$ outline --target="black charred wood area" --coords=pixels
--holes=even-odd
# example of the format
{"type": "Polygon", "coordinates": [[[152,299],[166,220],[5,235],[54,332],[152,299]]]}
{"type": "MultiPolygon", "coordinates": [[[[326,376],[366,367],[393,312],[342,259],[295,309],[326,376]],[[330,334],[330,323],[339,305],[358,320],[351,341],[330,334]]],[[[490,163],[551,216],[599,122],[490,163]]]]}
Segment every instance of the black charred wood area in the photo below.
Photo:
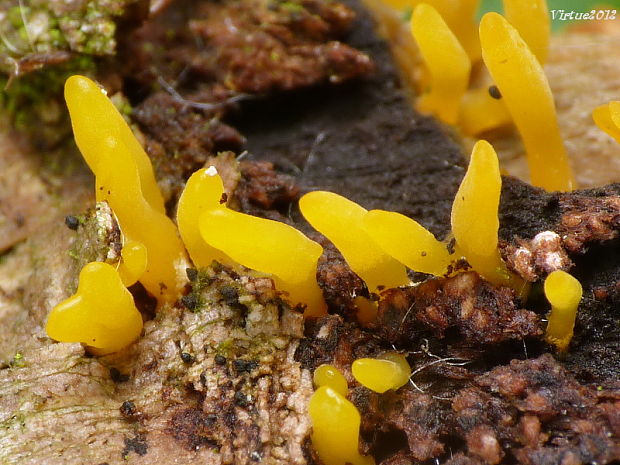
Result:
{"type": "MultiPolygon", "coordinates": [[[[118,41],[120,53],[116,82],[134,104],[133,121],[141,130],[171,209],[188,176],[220,151],[229,150],[243,157],[235,201],[242,211],[287,222],[318,239],[325,247],[318,274],[331,314],[320,320],[309,319],[296,356],[304,368],[313,369],[324,363],[335,364],[352,380],[350,367],[353,360],[395,349],[406,353],[414,372],[410,383],[398,391],[379,395],[351,381],[349,396],[362,414],[361,449],[383,465],[423,463],[464,464],[604,464],[620,460],[620,213],[618,185],[569,193],[546,193],[515,179],[505,178],[500,209],[500,237],[504,246],[520,244],[547,230],[558,232],[572,264],[571,271],[585,287],[571,350],[562,358],[542,340],[547,310],[539,281],[533,284],[530,300],[523,302],[509,289],[492,286],[471,271],[448,278],[429,279],[416,287],[386,290],[382,295],[377,322],[363,326],[356,321],[353,296],[371,295],[335,249],[304,222],[295,204],[300,195],[311,190],[330,190],[368,207],[393,210],[414,218],[443,240],[449,234],[451,205],[466,163],[456,136],[432,118],[416,114],[401,83],[387,44],[376,35],[372,18],[357,0],[254,1],[170,1],[167,9],[118,41]]],[[[203,412],[188,412],[176,420],[205,430],[203,412]]],[[[321,463],[309,447],[309,462],[321,463]]]]}

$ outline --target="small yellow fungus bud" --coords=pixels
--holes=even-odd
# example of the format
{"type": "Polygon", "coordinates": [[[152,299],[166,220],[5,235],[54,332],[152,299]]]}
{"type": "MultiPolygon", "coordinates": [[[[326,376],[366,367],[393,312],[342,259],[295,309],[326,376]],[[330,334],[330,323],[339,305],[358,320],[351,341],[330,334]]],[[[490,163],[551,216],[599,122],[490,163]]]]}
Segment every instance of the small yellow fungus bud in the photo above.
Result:
{"type": "Polygon", "coordinates": [[[314,448],[325,465],[375,465],[372,457],[362,456],[359,452],[359,430],[361,421],[359,413],[355,406],[336,390],[328,386],[322,386],[317,389],[310,400],[308,409],[313,429],[311,439],[314,448]]]}
{"type": "Polygon", "coordinates": [[[482,276],[487,280],[495,284],[509,285],[514,288],[521,284],[519,280],[508,271],[500,256],[498,249],[498,237],[499,223],[498,212],[501,190],[501,179],[498,158],[493,148],[488,142],[481,140],[476,143],[473,149],[468,168],[455,197],[452,208],[451,219],[452,231],[457,243],[459,252],[463,254],[471,266],[482,276]]]}
{"type": "Polygon", "coordinates": [[[608,104],[599,106],[593,111],[592,116],[598,127],[613,138],[620,144],[620,101],[613,101],[608,104]]]}
{"type": "Polygon", "coordinates": [[[514,26],[537,59],[540,64],[544,65],[547,59],[551,32],[549,13],[546,0],[503,0],[504,11],[507,21],[514,26]]]}
{"type": "Polygon", "coordinates": [[[548,320],[545,338],[548,342],[555,345],[561,353],[566,351],[573,335],[573,331],[579,303],[582,297],[582,287],[578,280],[569,274],[561,270],[557,270],[549,274],[544,283],[544,289],[545,295],[552,307],[548,320]]]}
{"type": "Polygon", "coordinates": [[[411,29],[430,74],[430,91],[419,98],[418,104],[420,111],[434,113],[445,123],[454,124],[457,119],[460,101],[468,86],[471,64],[470,60],[460,43],[436,9],[426,3],[422,3],[415,8],[411,20],[411,29]]]}
{"type": "Polygon", "coordinates": [[[225,264],[230,263],[230,259],[219,250],[207,244],[200,234],[199,219],[203,212],[210,209],[219,208],[223,206],[222,200],[225,192],[223,182],[214,166],[197,171],[190,177],[179,200],[177,214],[177,224],[182,239],[195,266],[200,268],[208,266],[215,260],[225,264]]]}
{"type": "Polygon", "coordinates": [[[383,393],[391,389],[395,390],[401,387],[407,383],[411,373],[411,369],[406,359],[403,355],[396,353],[388,353],[379,358],[364,358],[353,361],[352,370],[353,375],[358,382],[364,386],[378,393],[383,393]]]}
{"type": "MultiPolygon", "coordinates": [[[[139,279],[146,289],[160,300],[172,300],[176,298],[185,281],[183,273],[186,259],[183,245],[178,237],[176,227],[159,206],[158,196],[154,190],[158,187],[149,188],[152,169],[149,160],[137,155],[139,144],[116,110],[95,83],[83,77],[75,76],[67,80],[65,94],[77,142],[83,155],[96,177],[96,196],[98,201],[107,201],[117,218],[126,243],[137,242],[146,248],[147,267],[139,279]]],[[[132,278],[126,269],[122,274],[129,283],[132,278]]],[[[139,268],[132,265],[133,273],[139,268]]]]}
{"type": "Polygon", "coordinates": [[[480,35],[483,59],[494,81],[498,87],[508,110],[521,135],[526,151],[531,180],[534,185],[550,190],[567,191],[573,189],[573,177],[558,126],[554,102],[544,71],[515,28],[510,25],[502,16],[496,13],[486,13],[482,19],[480,26],[480,35]]]}
{"type": "Polygon", "coordinates": [[[459,111],[459,119],[458,124],[464,133],[470,135],[475,135],[510,124],[512,120],[508,111],[502,99],[497,99],[490,96],[488,87],[484,87],[467,91],[463,97],[459,111]]]}
{"type": "Polygon", "coordinates": [[[123,284],[118,273],[111,265],[101,262],[91,262],[84,267],[80,273],[77,292],[71,297],[55,306],[50,313],[46,327],[47,334],[53,339],[63,342],[81,342],[97,349],[97,354],[101,355],[118,351],[130,344],[139,337],[143,326],[142,318],[134,303],[132,296],[123,284]]]}
{"type": "Polygon", "coordinates": [[[345,378],[337,368],[331,365],[325,364],[316,368],[313,376],[315,387],[327,386],[333,389],[341,395],[346,397],[348,390],[348,384],[345,378]]]}
{"type": "Polygon", "coordinates": [[[146,247],[142,243],[135,241],[130,241],[124,244],[121,253],[122,262],[118,270],[124,285],[128,287],[134,284],[144,273],[146,271],[148,260],[146,247]]]}
{"type": "Polygon", "coordinates": [[[353,271],[364,280],[371,292],[376,291],[379,287],[390,288],[406,285],[410,281],[407,275],[405,267],[385,252],[373,241],[364,228],[363,219],[367,213],[366,209],[342,196],[330,192],[316,191],[305,195],[298,201],[301,212],[311,225],[329,239],[338,248],[353,271]]]}
{"type": "Polygon", "coordinates": [[[399,213],[380,210],[371,210],[364,217],[363,221],[364,227],[370,237],[388,254],[412,270],[439,276],[446,274],[448,267],[452,260],[445,244],[435,239],[432,233],[415,221],[399,213]]]}
{"type": "Polygon", "coordinates": [[[237,263],[259,272],[271,274],[278,289],[288,293],[291,301],[295,304],[301,303],[308,306],[304,316],[318,316],[326,313],[326,305],[316,279],[317,264],[323,250],[320,245],[309,239],[296,229],[286,224],[241,213],[225,208],[218,208],[204,211],[199,220],[201,235],[208,244],[220,250],[237,263]]]}
{"type": "Polygon", "coordinates": [[[65,97],[70,113],[76,143],[85,160],[93,173],[97,174],[97,166],[102,160],[99,150],[105,139],[111,136],[121,141],[135,162],[138,170],[142,192],[145,198],[154,209],[160,212],[165,212],[163,197],[157,185],[150,159],[115,106],[96,83],[84,76],[75,75],[68,78],[65,84],[65,97]]]}

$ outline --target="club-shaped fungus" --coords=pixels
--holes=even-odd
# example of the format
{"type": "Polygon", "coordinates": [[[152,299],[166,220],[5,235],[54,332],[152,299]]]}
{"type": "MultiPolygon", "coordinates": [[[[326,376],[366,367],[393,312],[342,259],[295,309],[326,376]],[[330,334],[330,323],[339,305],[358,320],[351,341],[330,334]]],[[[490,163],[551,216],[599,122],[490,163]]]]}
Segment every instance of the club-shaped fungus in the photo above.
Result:
{"type": "Polygon", "coordinates": [[[610,136],[620,143],[620,101],[612,101],[607,104],[602,105],[598,107],[593,111],[592,116],[598,127],[610,136]]]}
{"type": "Polygon", "coordinates": [[[333,365],[323,364],[316,368],[313,375],[313,379],[315,386],[319,387],[322,386],[329,386],[341,395],[346,397],[348,390],[348,384],[342,373],[335,367],[333,365]]]}
{"type": "Polygon", "coordinates": [[[200,233],[208,244],[221,251],[237,263],[254,270],[272,275],[277,289],[287,292],[292,303],[306,305],[305,316],[318,316],[326,313],[326,305],[316,279],[317,264],[323,250],[320,245],[309,239],[296,229],[286,224],[241,213],[223,207],[207,210],[202,213],[199,222],[200,233]]]}
{"type": "Polygon", "coordinates": [[[551,32],[549,13],[546,0],[503,0],[504,14],[506,19],[518,32],[540,64],[544,65],[547,59],[551,32]]]}
{"type": "Polygon", "coordinates": [[[499,223],[498,212],[501,190],[501,178],[498,159],[493,147],[487,141],[481,140],[474,145],[467,171],[459,187],[452,206],[451,219],[452,232],[458,248],[457,252],[465,257],[474,270],[487,280],[495,284],[507,285],[516,289],[520,288],[522,281],[509,272],[500,256],[498,248],[498,237],[499,223]]]}
{"type": "MultiPolygon", "coordinates": [[[[312,445],[325,465],[374,465],[374,459],[369,456],[362,456],[359,452],[359,432],[361,421],[360,415],[357,409],[341,392],[342,387],[341,382],[344,378],[339,371],[339,376],[321,377],[314,379],[318,387],[310,399],[308,410],[312,425],[312,445]]],[[[334,370],[338,371],[335,367],[330,367],[334,370]]]]}
{"type": "MultiPolygon", "coordinates": [[[[65,94],[76,141],[81,152],[96,177],[96,196],[98,201],[107,201],[116,215],[126,244],[140,243],[145,247],[147,264],[139,280],[149,292],[160,300],[170,301],[176,298],[184,283],[183,271],[186,261],[185,252],[174,224],[164,213],[162,197],[154,180],[153,169],[147,156],[114,106],[94,82],[82,76],[73,76],[66,81],[65,94]]],[[[138,269],[132,265],[132,270],[138,269]]]]}
{"type": "Polygon", "coordinates": [[[409,0],[409,6],[414,8],[421,3],[425,3],[436,9],[468,55],[473,63],[481,59],[479,41],[475,20],[475,16],[478,10],[480,0],[409,0]]]}
{"type": "Polygon", "coordinates": [[[342,254],[350,267],[367,285],[370,291],[374,293],[377,289],[398,287],[410,283],[405,267],[376,244],[366,231],[362,220],[368,211],[356,203],[334,193],[322,191],[315,191],[304,195],[299,201],[299,206],[303,215],[310,224],[330,240],[342,254]]]}
{"type": "Polygon", "coordinates": [[[435,114],[439,119],[449,124],[454,124],[457,119],[460,102],[468,87],[471,64],[470,59],[460,43],[436,9],[426,3],[422,3],[415,7],[411,20],[411,29],[430,76],[430,89],[419,97],[418,106],[421,111],[435,114]]]}
{"type": "Polygon", "coordinates": [[[387,353],[378,358],[363,358],[355,360],[352,365],[352,374],[359,383],[368,388],[378,393],[383,393],[390,389],[395,390],[401,387],[407,383],[411,374],[411,369],[404,355],[396,353],[387,353]]]}
{"type": "Polygon", "coordinates": [[[539,62],[514,27],[509,24],[502,16],[496,13],[486,13],[480,22],[480,36],[483,59],[494,81],[498,88],[524,143],[532,184],[550,190],[568,191],[572,189],[574,184],[573,177],[558,126],[554,102],[547,79],[539,62]]]}
{"type": "Polygon", "coordinates": [[[194,265],[199,268],[209,266],[214,259],[221,263],[227,264],[232,261],[219,250],[207,244],[200,234],[199,219],[203,212],[215,208],[219,208],[223,206],[222,200],[225,192],[223,182],[214,166],[196,171],[188,180],[178,203],[177,214],[177,223],[179,232],[194,265]]]}
{"type": "Polygon", "coordinates": [[[118,273],[111,265],[101,262],[91,262],[80,271],[78,289],[74,295],[55,306],[50,313],[46,326],[46,333],[53,339],[63,342],[81,342],[91,347],[96,354],[101,355],[118,351],[137,339],[141,332],[143,323],[142,318],[134,303],[132,295],[124,286],[118,273]]]}
{"type": "Polygon", "coordinates": [[[415,271],[441,276],[447,273],[448,267],[452,260],[445,244],[437,240],[432,233],[415,221],[399,213],[380,210],[371,210],[363,217],[363,224],[366,231],[375,243],[391,256],[407,267],[415,271]]]}
{"type": "Polygon", "coordinates": [[[565,352],[571,341],[579,303],[582,297],[582,287],[579,281],[569,274],[561,270],[557,270],[549,274],[544,283],[544,290],[546,298],[550,303],[552,308],[548,318],[548,323],[545,336],[547,342],[556,346],[560,352],[565,352]]]}

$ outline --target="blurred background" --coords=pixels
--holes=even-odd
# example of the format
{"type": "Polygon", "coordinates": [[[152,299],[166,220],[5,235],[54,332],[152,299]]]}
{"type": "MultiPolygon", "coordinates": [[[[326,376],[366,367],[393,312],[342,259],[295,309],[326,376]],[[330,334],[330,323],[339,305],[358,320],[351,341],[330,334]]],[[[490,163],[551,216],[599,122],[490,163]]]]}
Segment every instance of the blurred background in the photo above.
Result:
{"type": "MultiPolygon", "coordinates": [[[[549,10],[562,10],[569,11],[573,10],[577,12],[586,12],[595,9],[609,9],[607,8],[618,9],[616,21],[620,21],[620,0],[608,0],[604,1],[598,0],[547,0],[549,10]]],[[[502,11],[502,4],[501,0],[482,0],[481,4],[480,17],[484,12],[491,11],[502,11]]],[[[552,20],[551,18],[553,30],[559,30],[571,23],[570,21],[552,20]]]]}

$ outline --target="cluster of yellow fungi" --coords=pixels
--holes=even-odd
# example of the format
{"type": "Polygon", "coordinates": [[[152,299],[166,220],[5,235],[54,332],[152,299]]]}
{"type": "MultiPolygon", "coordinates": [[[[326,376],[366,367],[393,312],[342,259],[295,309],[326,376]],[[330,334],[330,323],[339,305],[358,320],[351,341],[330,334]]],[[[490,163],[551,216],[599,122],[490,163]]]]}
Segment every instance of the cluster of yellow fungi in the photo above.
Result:
{"type": "MultiPolygon", "coordinates": [[[[321,365],[314,371],[314,382],[316,389],[309,403],[308,409],[313,428],[312,437],[313,446],[326,465],[371,465],[375,463],[372,457],[359,454],[359,432],[361,420],[357,408],[346,398],[348,391],[348,384],[342,373],[333,365],[321,365]]],[[[411,372],[410,367],[404,355],[397,353],[387,353],[378,358],[366,358],[355,360],[352,365],[352,374],[359,383],[367,388],[379,393],[398,389],[408,382],[411,372]]]]}
{"type": "Polygon", "coordinates": [[[477,2],[465,1],[448,2],[441,0],[428,0],[424,2],[406,2],[414,8],[411,20],[411,30],[424,62],[428,77],[419,84],[422,94],[418,100],[418,107],[421,111],[432,113],[446,123],[456,125],[467,135],[476,135],[513,122],[523,138],[532,184],[550,190],[570,191],[575,185],[558,126],[553,97],[542,67],[548,55],[550,31],[549,15],[545,0],[503,0],[505,17],[497,13],[486,13],[479,24],[479,37],[476,33],[473,18],[477,10],[477,2]],[[493,97],[488,90],[491,83],[497,87],[499,93],[493,97]],[[466,14],[455,21],[457,13],[466,14]]]}
{"type": "MultiPolygon", "coordinates": [[[[291,303],[305,308],[304,316],[321,316],[328,310],[315,275],[323,248],[289,225],[240,213],[227,207],[224,185],[215,167],[202,168],[190,177],[178,203],[176,225],[166,214],[150,160],[123,118],[98,85],[82,75],[67,79],[65,94],[77,145],[96,179],[96,200],[108,202],[121,228],[123,245],[118,266],[92,261],[81,270],[77,292],[51,310],[46,329],[49,336],[58,341],[85,343],[95,355],[118,351],[139,338],[143,320],[127,287],[138,281],[163,305],[175,302],[186,283],[184,269],[191,263],[201,269],[215,261],[270,277],[291,303]]],[[[474,20],[479,1],[413,0],[389,0],[396,7],[412,6],[411,29],[427,69],[418,106],[472,136],[513,121],[523,138],[533,184],[551,190],[570,191],[574,184],[559,130],[553,100],[542,66],[548,57],[549,21],[545,0],[504,0],[505,17],[490,12],[481,19],[478,35],[474,20]],[[471,74],[482,58],[485,68],[482,84],[470,89],[471,74]],[[496,99],[487,91],[491,82],[499,89],[496,99]]],[[[524,282],[508,270],[498,251],[499,207],[501,180],[498,158],[491,144],[482,140],[475,143],[466,173],[452,205],[451,225],[455,246],[453,250],[417,222],[396,212],[367,209],[332,192],[311,192],[300,198],[299,207],[306,220],[338,248],[352,270],[364,280],[370,292],[380,296],[382,289],[410,285],[407,269],[439,276],[451,274],[454,262],[463,258],[486,280],[524,293],[524,282]]],[[[308,406],[313,426],[312,443],[326,465],[372,465],[374,460],[358,452],[360,414],[346,398],[349,384],[336,367],[319,366],[313,375],[317,388],[308,406]]],[[[563,271],[551,272],[543,286],[552,307],[545,339],[562,351],[568,348],[582,291],[578,281],[563,271]]],[[[359,383],[380,394],[407,384],[411,370],[404,356],[390,352],[379,358],[355,360],[351,373],[359,383]]],[[[620,102],[611,102],[596,109],[592,115],[599,127],[620,142],[620,102]]],[[[376,302],[359,298],[360,320],[371,321],[376,311],[376,302]]]]}

